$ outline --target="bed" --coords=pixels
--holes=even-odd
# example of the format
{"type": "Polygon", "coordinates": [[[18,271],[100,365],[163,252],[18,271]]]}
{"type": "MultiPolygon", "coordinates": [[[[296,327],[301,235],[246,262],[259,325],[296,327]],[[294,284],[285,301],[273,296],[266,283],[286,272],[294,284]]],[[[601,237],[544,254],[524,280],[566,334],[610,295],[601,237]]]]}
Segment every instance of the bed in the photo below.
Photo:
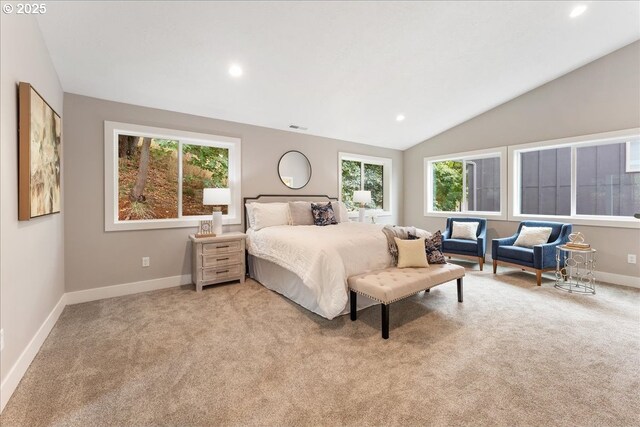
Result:
{"type": "MultiPolygon", "coordinates": [[[[352,222],[342,222],[338,224],[323,227],[312,225],[277,225],[256,230],[251,227],[247,228],[247,242],[249,271],[250,277],[256,280],[269,289],[279,293],[305,308],[330,320],[348,312],[349,300],[347,282],[349,276],[389,267],[392,263],[382,225],[352,222]]],[[[261,196],[245,199],[245,206],[249,203],[274,203],[290,201],[306,201],[323,202],[336,200],[326,196],[261,196]]],[[[371,299],[359,298],[358,310],[376,303],[371,299]]],[[[245,225],[250,222],[245,215],[245,225]]]]}

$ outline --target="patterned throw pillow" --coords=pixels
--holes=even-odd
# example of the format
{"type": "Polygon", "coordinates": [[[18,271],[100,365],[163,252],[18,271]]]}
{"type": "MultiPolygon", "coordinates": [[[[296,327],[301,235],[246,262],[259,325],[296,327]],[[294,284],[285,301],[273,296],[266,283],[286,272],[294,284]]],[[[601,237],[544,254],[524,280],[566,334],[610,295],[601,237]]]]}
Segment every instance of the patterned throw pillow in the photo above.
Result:
{"type": "Polygon", "coordinates": [[[315,225],[318,226],[325,226],[330,225],[337,224],[337,222],[334,211],[332,207],[331,202],[330,202],[325,205],[313,203],[312,202],[311,207],[315,225]]]}
{"type": "MultiPolygon", "coordinates": [[[[442,235],[439,230],[430,237],[425,239],[425,249],[427,257],[429,264],[446,264],[446,260],[442,252],[442,235]]],[[[414,240],[418,239],[417,235],[409,234],[409,239],[414,240]]]]}

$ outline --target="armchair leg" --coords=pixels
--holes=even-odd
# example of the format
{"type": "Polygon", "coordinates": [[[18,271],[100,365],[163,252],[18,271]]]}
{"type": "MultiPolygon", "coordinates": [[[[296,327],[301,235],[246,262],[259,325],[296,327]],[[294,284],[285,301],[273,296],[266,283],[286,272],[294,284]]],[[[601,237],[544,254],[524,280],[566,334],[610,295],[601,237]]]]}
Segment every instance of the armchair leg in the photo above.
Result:
{"type": "Polygon", "coordinates": [[[479,265],[480,271],[483,271],[484,260],[483,257],[479,257],[479,265]]]}
{"type": "Polygon", "coordinates": [[[462,303],[463,301],[463,278],[458,278],[457,281],[457,290],[458,302],[462,303]]]}
{"type": "Polygon", "coordinates": [[[540,286],[541,286],[542,272],[542,270],[536,270],[537,285],[540,286]]]}
{"type": "Polygon", "coordinates": [[[493,274],[496,274],[497,272],[497,260],[493,260],[493,274]]]}

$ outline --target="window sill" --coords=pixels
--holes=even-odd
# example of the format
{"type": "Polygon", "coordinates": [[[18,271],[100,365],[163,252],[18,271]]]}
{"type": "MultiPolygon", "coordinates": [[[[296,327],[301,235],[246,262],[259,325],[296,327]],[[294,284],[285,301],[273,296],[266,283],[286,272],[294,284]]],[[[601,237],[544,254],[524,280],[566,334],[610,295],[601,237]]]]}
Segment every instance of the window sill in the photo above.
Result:
{"type": "MultiPolygon", "coordinates": [[[[135,220],[125,221],[113,221],[115,222],[105,224],[105,232],[120,231],[148,230],[155,229],[188,228],[198,227],[201,220],[212,220],[211,216],[207,215],[207,216],[178,219],[135,220]]],[[[223,218],[222,223],[224,225],[237,225],[241,224],[241,218],[231,217],[229,218],[223,218]]]]}
{"type": "Polygon", "coordinates": [[[509,220],[514,221],[521,221],[532,220],[563,222],[578,225],[601,227],[628,228],[631,229],[640,229],[640,220],[630,217],[614,217],[610,218],[604,217],[598,217],[581,215],[569,216],[535,215],[510,215],[509,220]]]}
{"type": "MultiPolygon", "coordinates": [[[[375,212],[377,211],[370,210],[366,209],[368,210],[365,210],[365,217],[371,217],[373,212],[374,213],[376,217],[389,217],[393,215],[391,211],[381,211],[375,212]]],[[[359,218],[359,211],[350,211],[347,216],[351,219],[355,218],[359,218]]]]}
{"type": "Polygon", "coordinates": [[[424,211],[424,217],[461,217],[465,218],[472,217],[485,218],[491,220],[502,221],[506,221],[507,217],[506,213],[492,212],[454,212],[432,211],[424,211]]]}

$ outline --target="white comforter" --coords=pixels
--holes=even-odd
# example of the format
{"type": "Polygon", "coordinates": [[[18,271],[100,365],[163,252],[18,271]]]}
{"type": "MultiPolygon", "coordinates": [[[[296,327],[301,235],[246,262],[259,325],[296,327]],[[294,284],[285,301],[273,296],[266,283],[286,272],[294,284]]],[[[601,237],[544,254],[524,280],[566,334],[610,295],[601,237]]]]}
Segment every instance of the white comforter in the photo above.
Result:
{"type": "Polygon", "coordinates": [[[319,307],[328,319],[332,319],[341,313],[346,306],[348,299],[346,277],[374,270],[389,267],[392,261],[388,250],[386,237],[382,231],[382,225],[362,223],[340,223],[336,225],[322,227],[314,226],[277,226],[265,228],[258,231],[248,229],[248,250],[250,254],[272,262],[295,273],[314,294],[319,307]]]}

